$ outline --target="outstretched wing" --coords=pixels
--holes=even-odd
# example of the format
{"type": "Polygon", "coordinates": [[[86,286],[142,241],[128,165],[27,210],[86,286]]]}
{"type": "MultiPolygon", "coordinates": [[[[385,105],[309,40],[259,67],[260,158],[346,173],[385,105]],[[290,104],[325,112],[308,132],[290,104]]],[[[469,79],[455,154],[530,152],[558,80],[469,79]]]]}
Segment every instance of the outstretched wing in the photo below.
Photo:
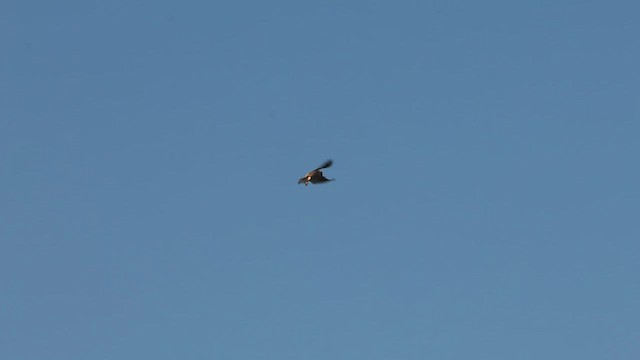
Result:
{"type": "Polygon", "coordinates": [[[330,159],[325,162],[319,167],[313,170],[315,171],[327,168],[331,166],[332,164],[332,160],[330,159]]]}

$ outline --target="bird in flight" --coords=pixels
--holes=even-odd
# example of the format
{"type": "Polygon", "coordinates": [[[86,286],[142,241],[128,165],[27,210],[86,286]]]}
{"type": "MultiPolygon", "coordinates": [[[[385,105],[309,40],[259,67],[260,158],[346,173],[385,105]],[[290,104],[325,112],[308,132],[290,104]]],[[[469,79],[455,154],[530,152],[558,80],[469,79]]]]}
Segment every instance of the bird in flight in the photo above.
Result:
{"type": "Polygon", "coordinates": [[[328,179],[324,177],[321,170],[330,167],[332,164],[332,160],[328,160],[317,168],[309,172],[303,177],[298,180],[298,184],[304,183],[306,187],[310,181],[313,184],[322,183],[336,180],[334,179],[328,179]]]}

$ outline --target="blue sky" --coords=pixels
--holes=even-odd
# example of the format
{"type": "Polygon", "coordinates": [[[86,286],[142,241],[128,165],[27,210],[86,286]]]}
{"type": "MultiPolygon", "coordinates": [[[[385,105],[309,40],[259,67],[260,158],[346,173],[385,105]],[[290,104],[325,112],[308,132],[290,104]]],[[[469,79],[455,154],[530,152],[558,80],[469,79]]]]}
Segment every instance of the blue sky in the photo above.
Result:
{"type": "Polygon", "coordinates": [[[147,1],[9,1],[0,4],[0,310],[0,358],[11,359],[640,359],[640,168],[640,45],[637,1],[147,1]],[[336,163],[325,173],[336,182],[306,187],[295,184],[298,178],[330,157],[336,163]]]}

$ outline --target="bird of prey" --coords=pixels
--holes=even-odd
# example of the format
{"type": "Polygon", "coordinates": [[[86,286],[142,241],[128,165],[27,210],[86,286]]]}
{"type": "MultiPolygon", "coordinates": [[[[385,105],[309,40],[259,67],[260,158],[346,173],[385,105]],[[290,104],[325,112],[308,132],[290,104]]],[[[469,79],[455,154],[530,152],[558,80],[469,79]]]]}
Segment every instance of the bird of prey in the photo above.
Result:
{"type": "Polygon", "coordinates": [[[303,177],[298,180],[298,184],[304,183],[306,187],[310,181],[313,184],[322,183],[336,180],[334,179],[328,179],[324,177],[321,170],[330,167],[332,164],[332,160],[328,160],[317,168],[309,172],[303,177]]]}

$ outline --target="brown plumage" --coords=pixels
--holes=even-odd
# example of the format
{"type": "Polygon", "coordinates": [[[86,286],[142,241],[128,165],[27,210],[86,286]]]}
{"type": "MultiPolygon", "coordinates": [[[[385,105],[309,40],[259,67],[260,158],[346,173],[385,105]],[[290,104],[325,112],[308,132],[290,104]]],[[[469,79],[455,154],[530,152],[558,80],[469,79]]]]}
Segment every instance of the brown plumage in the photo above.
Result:
{"type": "Polygon", "coordinates": [[[330,167],[332,164],[332,160],[328,160],[317,168],[309,172],[303,177],[298,180],[298,184],[304,183],[306,187],[310,181],[313,184],[322,183],[336,180],[334,179],[328,179],[324,177],[321,170],[330,167]]]}

